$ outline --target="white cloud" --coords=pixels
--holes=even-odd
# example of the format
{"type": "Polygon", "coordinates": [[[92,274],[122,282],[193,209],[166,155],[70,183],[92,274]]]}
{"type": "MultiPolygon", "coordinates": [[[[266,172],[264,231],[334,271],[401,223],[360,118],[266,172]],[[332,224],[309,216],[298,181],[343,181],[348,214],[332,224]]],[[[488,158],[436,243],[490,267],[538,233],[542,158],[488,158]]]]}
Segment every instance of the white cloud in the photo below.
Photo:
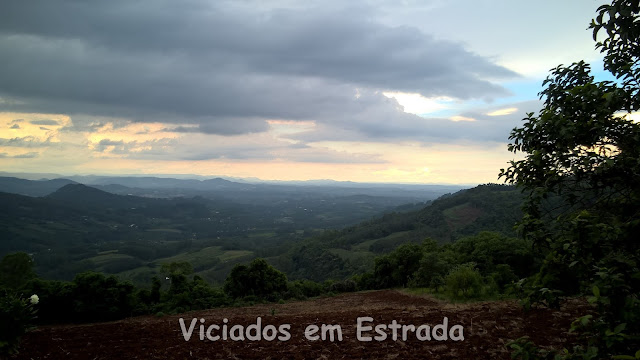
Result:
{"type": "Polygon", "coordinates": [[[472,122],[477,120],[471,117],[462,116],[458,115],[456,115],[449,118],[451,119],[451,120],[456,122],[461,121],[470,121],[472,122]]]}
{"type": "Polygon", "coordinates": [[[403,106],[405,112],[420,115],[428,114],[450,108],[453,99],[446,97],[427,98],[417,93],[389,92],[382,92],[387,97],[396,99],[401,106],[403,106]]]}
{"type": "Polygon", "coordinates": [[[514,107],[510,107],[508,108],[504,108],[492,111],[487,113],[486,115],[491,116],[501,116],[510,115],[518,111],[518,108],[514,107]]]}

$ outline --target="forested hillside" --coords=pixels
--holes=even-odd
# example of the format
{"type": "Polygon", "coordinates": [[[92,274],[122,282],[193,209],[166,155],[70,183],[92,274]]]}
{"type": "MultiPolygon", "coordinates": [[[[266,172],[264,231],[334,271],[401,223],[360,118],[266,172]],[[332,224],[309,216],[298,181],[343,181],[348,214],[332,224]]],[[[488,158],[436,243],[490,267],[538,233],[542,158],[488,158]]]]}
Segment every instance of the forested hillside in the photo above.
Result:
{"type": "Polygon", "coordinates": [[[381,213],[380,198],[368,196],[348,196],[343,198],[298,200],[288,205],[276,204],[272,207],[241,205],[222,199],[213,200],[202,197],[161,199],[117,195],[72,182],[43,197],[31,197],[2,193],[0,221],[6,233],[0,244],[0,254],[24,250],[32,255],[41,276],[54,279],[69,279],[79,272],[93,270],[116,274],[142,284],[158,273],[160,264],[175,261],[190,261],[198,273],[210,282],[222,283],[235,263],[263,256],[293,278],[305,278],[317,280],[340,279],[371,269],[374,257],[387,252],[406,242],[419,243],[428,237],[444,243],[484,230],[497,231],[506,235],[514,235],[513,225],[518,218],[520,197],[513,187],[487,185],[445,196],[429,205],[409,205],[343,230],[324,230],[358,216],[365,217],[377,208],[381,213]]]}
{"type": "Polygon", "coordinates": [[[419,244],[429,237],[441,244],[451,243],[466,236],[474,235],[481,231],[493,231],[508,236],[516,236],[515,226],[521,215],[522,196],[520,191],[511,186],[488,184],[442,197],[422,209],[409,212],[390,213],[342,230],[327,231],[297,244],[285,254],[267,259],[294,278],[305,278],[320,281],[332,278],[338,279],[371,269],[376,256],[389,252],[402,244],[411,243],[419,244]]]}

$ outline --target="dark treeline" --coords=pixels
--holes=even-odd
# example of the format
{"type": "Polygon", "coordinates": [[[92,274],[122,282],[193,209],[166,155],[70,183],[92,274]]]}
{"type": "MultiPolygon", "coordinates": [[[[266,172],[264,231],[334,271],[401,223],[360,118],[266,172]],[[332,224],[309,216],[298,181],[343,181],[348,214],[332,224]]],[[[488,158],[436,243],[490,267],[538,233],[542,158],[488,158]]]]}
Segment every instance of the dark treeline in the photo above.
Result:
{"type": "Polygon", "coordinates": [[[496,295],[511,291],[510,287],[518,280],[531,275],[540,264],[524,240],[506,237],[498,233],[482,232],[475,236],[464,238],[452,244],[439,245],[436,241],[428,239],[419,244],[409,243],[400,246],[390,253],[377,257],[372,271],[353,275],[343,280],[318,282],[307,280],[288,281],[286,275],[258,257],[248,264],[238,264],[232,269],[223,286],[215,287],[194,273],[193,267],[187,262],[175,262],[162,265],[163,278],[154,277],[146,287],[137,287],[114,276],[95,272],[84,272],[76,275],[72,281],[44,280],[35,275],[32,258],[25,253],[16,253],[5,256],[0,263],[0,287],[3,294],[17,293],[25,297],[36,293],[39,298],[37,322],[41,324],[109,321],[137,315],[174,313],[218,307],[290,300],[301,300],[322,295],[362,290],[401,287],[424,287],[447,294],[454,299],[496,295]]]}

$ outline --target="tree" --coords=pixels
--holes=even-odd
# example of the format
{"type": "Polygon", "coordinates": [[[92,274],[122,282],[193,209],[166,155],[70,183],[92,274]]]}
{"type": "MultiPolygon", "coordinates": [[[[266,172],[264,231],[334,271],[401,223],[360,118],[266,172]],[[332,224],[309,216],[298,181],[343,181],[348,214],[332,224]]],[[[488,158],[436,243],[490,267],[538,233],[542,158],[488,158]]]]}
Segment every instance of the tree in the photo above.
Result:
{"type": "Polygon", "coordinates": [[[595,81],[589,65],[582,61],[553,69],[543,84],[544,107],[538,114],[528,113],[522,127],[512,130],[509,151],[526,154],[524,159],[513,162],[499,173],[507,182],[518,185],[526,195],[523,221],[519,224],[523,235],[548,253],[528,299],[532,302],[556,303],[555,295],[569,294],[581,291],[593,293],[592,301],[599,305],[598,317],[579,322],[579,327],[590,335],[587,346],[574,349],[567,357],[591,354],[599,358],[634,353],[639,349],[638,336],[640,332],[640,304],[638,299],[640,286],[640,243],[636,239],[640,226],[640,125],[630,119],[629,113],[640,109],[640,5],[637,0],[614,0],[611,4],[599,7],[596,19],[590,24],[595,40],[602,29],[606,32],[606,38],[595,46],[605,54],[605,67],[618,81],[595,81]]]}
{"type": "Polygon", "coordinates": [[[517,275],[523,277],[530,276],[534,267],[534,257],[530,250],[530,245],[525,240],[506,237],[499,233],[484,231],[473,236],[463,238],[455,242],[452,247],[458,255],[460,263],[466,263],[471,262],[475,263],[478,269],[483,275],[487,275],[495,270],[496,266],[500,264],[506,264],[516,271],[517,275]]]}
{"type": "Polygon", "coordinates": [[[426,252],[420,260],[418,268],[413,275],[410,285],[414,287],[427,287],[432,285],[432,281],[435,284],[439,282],[439,280],[433,281],[436,278],[441,278],[446,275],[449,269],[454,265],[446,261],[441,252],[432,251],[434,252],[426,252]]]}
{"type": "Polygon", "coordinates": [[[86,272],[76,275],[73,281],[74,286],[73,293],[73,304],[77,321],[89,322],[94,321],[106,321],[120,319],[131,315],[134,300],[133,296],[134,286],[127,282],[121,282],[114,276],[105,276],[104,274],[93,272],[86,272]]]}
{"type": "Polygon", "coordinates": [[[458,266],[451,270],[444,280],[446,284],[447,291],[449,291],[453,297],[471,298],[479,296],[482,289],[482,277],[473,263],[467,263],[458,266]]]}
{"type": "Polygon", "coordinates": [[[234,267],[225,282],[224,289],[227,294],[234,298],[249,296],[255,296],[261,299],[273,300],[287,290],[287,279],[285,274],[272,267],[263,259],[258,258],[252,261],[249,266],[239,264],[234,267]]]}
{"type": "Polygon", "coordinates": [[[161,272],[170,280],[170,284],[169,293],[172,295],[181,293],[188,292],[188,280],[187,276],[193,274],[193,266],[188,262],[172,262],[170,263],[162,264],[161,268],[161,272]]]}
{"type": "Polygon", "coordinates": [[[34,279],[36,275],[33,269],[33,260],[29,255],[23,252],[21,252],[5,255],[0,262],[0,288],[5,287],[10,289],[17,290],[24,286],[29,280],[34,279]]]}
{"type": "Polygon", "coordinates": [[[379,288],[387,288],[397,286],[406,287],[410,279],[420,266],[420,261],[423,255],[423,249],[421,245],[412,243],[408,243],[397,247],[394,251],[387,255],[382,256],[375,259],[374,275],[379,288]]]}

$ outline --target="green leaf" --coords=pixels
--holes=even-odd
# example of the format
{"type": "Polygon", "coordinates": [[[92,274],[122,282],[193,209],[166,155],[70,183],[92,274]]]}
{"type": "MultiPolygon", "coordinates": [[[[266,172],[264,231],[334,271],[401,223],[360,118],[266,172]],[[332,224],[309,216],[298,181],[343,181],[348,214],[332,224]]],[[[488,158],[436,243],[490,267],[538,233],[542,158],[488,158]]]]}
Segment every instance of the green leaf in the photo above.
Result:
{"type": "Polygon", "coordinates": [[[588,324],[592,317],[592,315],[587,315],[580,318],[580,323],[584,326],[586,326],[588,324]]]}
{"type": "Polygon", "coordinates": [[[614,330],[614,333],[618,334],[626,328],[626,323],[621,323],[623,324],[619,324],[614,330]]]}
{"type": "Polygon", "coordinates": [[[595,284],[592,289],[592,291],[594,295],[594,296],[599,297],[600,297],[600,291],[599,289],[595,284]]]}

